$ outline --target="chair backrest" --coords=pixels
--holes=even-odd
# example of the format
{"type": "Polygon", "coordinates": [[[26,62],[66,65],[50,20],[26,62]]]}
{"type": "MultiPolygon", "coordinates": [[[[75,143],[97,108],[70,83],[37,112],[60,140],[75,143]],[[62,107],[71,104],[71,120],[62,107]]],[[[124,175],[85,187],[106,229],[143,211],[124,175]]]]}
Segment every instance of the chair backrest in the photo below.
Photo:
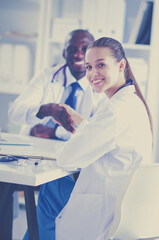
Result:
{"type": "Polygon", "coordinates": [[[129,179],[117,201],[115,212],[114,219],[109,232],[109,236],[107,236],[105,240],[109,239],[113,239],[129,240],[134,239],[153,238],[159,236],[159,164],[154,164],[143,166],[138,167],[131,175],[129,179]]]}

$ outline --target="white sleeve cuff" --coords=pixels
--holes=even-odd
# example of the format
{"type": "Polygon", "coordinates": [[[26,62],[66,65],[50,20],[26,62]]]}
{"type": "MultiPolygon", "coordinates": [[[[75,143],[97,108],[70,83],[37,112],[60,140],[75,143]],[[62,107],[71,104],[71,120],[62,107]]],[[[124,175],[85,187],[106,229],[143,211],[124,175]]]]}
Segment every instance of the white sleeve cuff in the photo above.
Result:
{"type": "Polygon", "coordinates": [[[66,141],[70,139],[72,135],[72,133],[68,131],[64,128],[62,126],[58,126],[55,133],[56,137],[58,138],[66,141]]]}

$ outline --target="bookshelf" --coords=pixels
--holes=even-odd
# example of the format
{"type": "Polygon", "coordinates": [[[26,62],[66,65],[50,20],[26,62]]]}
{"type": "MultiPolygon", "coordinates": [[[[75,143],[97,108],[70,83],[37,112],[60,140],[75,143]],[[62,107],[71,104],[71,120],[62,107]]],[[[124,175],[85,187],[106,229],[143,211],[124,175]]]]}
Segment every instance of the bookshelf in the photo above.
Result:
{"type": "MultiPolygon", "coordinates": [[[[26,75],[25,79],[21,76],[21,82],[16,80],[16,76],[13,76],[13,66],[8,66],[9,63],[7,60],[3,65],[10,69],[10,76],[9,71],[0,68],[0,92],[19,94],[24,87],[33,75],[41,69],[47,66],[64,62],[62,55],[64,40],[67,33],[73,29],[78,28],[86,28],[97,38],[104,36],[108,36],[116,38],[122,42],[127,56],[131,58],[143,58],[149,66],[149,61],[151,50],[151,45],[134,44],[131,39],[135,22],[142,17],[137,17],[140,11],[143,15],[143,7],[146,1],[146,0],[78,0],[14,0],[11,4],[9,0],[1,0],[0,5],[0,57],[4,51],[4,55],[12,56],[12,62],[14,62],[14,55],[19,56],[19,64],[17,56],[17,65],[21,66],[26,75]],[[23,54],[15,53],[18,45],[20,45],[25,57],[24,56],[25,62],[21,61],[22,55],[23,54]],[[10,48],[10,53],[7,52],[7,47],[10,48]],[[5,16],[11,16],[8,18],[5,16]],[[7,77],[5,76],[7,71],[7,77]]],[[[144,81],[148,82],[148,78],[144,81]]],[[[146,95],[147,90],[145,90],[146,95]]]]}
{"type": "Polygon", "coordinates": [[[35,64],[37,52],[37,47],[39,39],[38,26],[39,28],[39,20],[41,5],[40,1],[36,0],[21,0],[23,1],[16,0],[12,1],[6,0],[1,0],[0,3],[0,63],[0,92],[6,93],[19,94],[23,89],[31,77],[34,73],[35,69],[35,64]]]}
{"type": "MultiPolygon", "coordinates": [[[[149,78],[149,73],[147,70],[147,74],[144,75],[145,79],[143,79],[142,70],[149,66],[149,62],[151,51],[151,45],[135,44],[135,37],[133,42],[132,34],[134,31],[134,22],[138,21],[138,25],[137,30],[140,26],[139,20],[142,21],[142,17],[144,13],[144,9],[146,4],[146,0],[85,0],[81,1],[75,0],[74,1],[68,0],[62,0],[59,2],[56,0],[46,0],[45,4],[47,5],[46,9],[47,9],[46,23],[45,36],[43,57],[43,61],[42,65],[45,67],[52,64],[63,63],[64,61],[62,54],[63,47],[66,34],[77,26],[77,28],[84,28],[89,30],[93,34],[96,39],[103,36],[108,36],[113,37],[117,39],[122,42],[127,56],[129,59],[136,58],[136,62],[131,60],[132,68],[138,71],[133,74],[139,78],[139,86],[141,82],[141,87],[144,95],[147,97],[147,89],[149,78]],[[141,68],[141,74],[139,74],[139,70],[137,70],[136,63],[138,66],[138,62],[144,65],[141,68]],[[73,7],[71,9],[68,8],[67,4],[73,7]],[[142,16],[138,17],[139,13],[142,16]]],[[[137,37],[137,31],[136,34],[137,37]]]]}
{"type": "MultiPolygon", "coordinates": [[[[159,39],[157,34],[158,30],[157,22],[158,22],[159,11],[158,0],[150,1],[154,3],[153,17],[153,21],[150,45],[138,44],[134,44],[134,41],[129,41],[132,34],[135,30],[133,30],[139,11],[142,12],[141,5],[147,0],[16,0],[12,1],[8,0],[0,0],[0,57],[2,52],[2,46],[7,44],[12,48],[12,52],[15,52],[15,46],[19,45],[24,48],[25,61],[21,55],[17,54],[20,59],[20,65],[25,62],[24,67],[27,65],[29,66],[28,70],[24,68],[28,73],[24,80],[21,76],[22,82],[13,80],[13,74],[8,77],[8,84],[0,75],[0,102],[9,101],[7,107],[10,103],[10,99],[14,100],[34,74],[43,68],[47,66],[64,62],[62,55],[63,46],[66,33],[76,28],[87,28],[96,38],[104,36],[110,36],[116,38],[122,42],[126,53],[127,57],[131,59],[132,64],[134,64],[132,68],[136,69],[138,78],[146,98],[154,110],[152,115],[156,114],[156,106],[154,106],[152,99],[157,99],[152,92],[152,89],[156,90],[155,82],[159,75],[156,69],[156,62],[159,39]],[[135,60],[132,59],[136,59],[136,63],[143,64],[141,74],[135,65],[135,60]],[[142,72],[146,65],[147,69],[143,80],[142,72]],[[57,35],[60,31],[60,36],[57,35]]],[[[9,67],[12,69],[13,57],[9,67]]],[[[7,127],[1,129],[7,130],[7,127]]],[[[10,53],[10,57],[14,54],[10,53]]],[[[5,118],[7,119],[6,113],[5,118]]]]}
{"type": "Polygon", "coordinates": [[[18,132],[20,127],[19,125],[13,124],[8,120],[8,108],[10,104],[19,94],[23,89],[30,79],[34,74],[41,46],[40,45],[42,38],[40,30],[40,21],[44,9],[43,6],[43,0],[16,0],[12,1],[8,0],[0,0],[0,103],[1,101],[0,108],[1,115],[0,122],[0,126],[3,131],[14,131],[18,132]]]}
{"type": "Polygon", "coordinates": [[[64,40],[67,33],[77,28],[82,28],[87,29],[93,34],[96,39],[104,35],[110,35],[117,38],[121,40],[121,35],[123,35],[123,25],[125,9],[125,0],[89,0],[81,0],[83,1],[75,0],[61,0],[60,2],[56,0],[46,0],[47,10],[45,38],[45,50],[43,60],[43,66],[47,67],[49,65],[59,63],[63,63],[62,50],[63,50],[64,40]],[[119,6],[121,9],[120,14],[118,10],[119,6]],[[109,23],[107,28],[105,23],[109,23]]]}
{"type": "MultiPolygon", "coordinates": [[[[150,43],[148,45],[144,44],[134,44],[137,37],[143,17],[147,0],[81,0],[83,1],[75,0],[46,0],[47,11],[44,48],[42,65],[45,67],[49,65],[63,62],[62,54],[64,39],[64,35],[61,35],[61,39],[59,41],[54,39],[55,33],[53,30],[54,25],[57,20],[61,19],[61,24],[65,25],[66,19],[74,20],[74,24],[76,23],[79,27],[88,29],[96,38],[104,36],[108,36],[116,38],[122,42],[126,55],[130,60],[130,64],[133,70],[134,74],[149,105],[151,110],[154,123],[154,153],[153,161],[158,161],[157,156],[159,155],[158,144],[159,138],[158,134],[159,130],[158,124],[159,118],[159,111],[158,107],[159,97],[158,91],[159,87],[159,74],[158,59],[157,61],[159,50],[159,31],[158,27],[159,17],[159,0],[151,0],[147,2],[153,3],[152,20],[150,39],[150,43]]],[[[70,24],[70,31],[72,30],[70,24]]],[[[67,31],[69,30],[68,26],[67,31]]]]}

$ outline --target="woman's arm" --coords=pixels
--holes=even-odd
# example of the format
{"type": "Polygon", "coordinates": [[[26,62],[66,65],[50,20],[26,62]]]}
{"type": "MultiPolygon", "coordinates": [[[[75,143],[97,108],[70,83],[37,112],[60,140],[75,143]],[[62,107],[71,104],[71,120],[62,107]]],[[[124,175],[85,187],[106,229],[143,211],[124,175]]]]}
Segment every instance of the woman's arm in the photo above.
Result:
{"type": "MultiPolygon", "coordinates": [[[[75,170],[87,167],[89,165],[115,148],[115,146],[117,119],[116,114],[113,109],[109,106],[105,108],[102,106],[95,115],[88,120],[83,120],[83,122],[81,118],[81,123],[78,128],[76,133],[70,140],[65,143],[61,149],[58,154],[57,161],[58,166],[67,170],[75,170]]],[[[78,118],[78,115],[75,116],[78,118]]]]}

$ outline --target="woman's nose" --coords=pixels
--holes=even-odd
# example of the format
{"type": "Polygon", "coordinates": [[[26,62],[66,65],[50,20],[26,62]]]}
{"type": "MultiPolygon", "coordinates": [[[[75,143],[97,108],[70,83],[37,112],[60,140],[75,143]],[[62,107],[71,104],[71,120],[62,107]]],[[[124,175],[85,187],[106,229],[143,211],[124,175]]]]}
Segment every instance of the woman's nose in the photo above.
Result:
{"type": "Polygon", "coordinates": [[[99,73],[98,72],[96,68],[92,68],[91,75],[94,76],[98,76],[99,73]]]}

